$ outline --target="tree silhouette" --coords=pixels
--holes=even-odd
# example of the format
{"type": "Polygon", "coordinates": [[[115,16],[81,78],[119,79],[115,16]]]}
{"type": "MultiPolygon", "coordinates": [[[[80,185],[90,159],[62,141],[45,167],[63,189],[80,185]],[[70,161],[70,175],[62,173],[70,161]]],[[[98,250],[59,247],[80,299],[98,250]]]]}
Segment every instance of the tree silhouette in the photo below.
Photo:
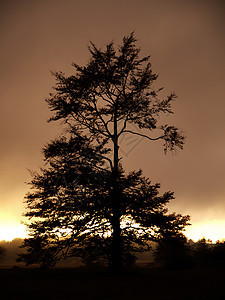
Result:
{"type": "Polygon", "coordinates": [[[0,246],[0,259],[1,261],[6,253],[6,249],[2,246],[0,246]]]}
{"type": "Polygon", "coordinates": [[[157,242],[157,246],[154,252],[155,260],[161,265],[167,268],[182,268],[189,267],[193,266],[193,262],[191,248],[186,237],[183,235],[170,233],[168,234],[163,234],[157,242]]]}
{"type": "Polygon", "coordinates": [[[144,177],[141,170],[126,174],[122,167],[120,147],[122,138],[126,134],[143,138],[153,141],[162,141],[165,152],[179,148],[183,149],[184,137],[175,126],[159,125],[158,121],[160,114],[172,114],[171,104],[177,98],[173,92],[166,99],[160,100],[159,95],[160,90],[153,90],[153,84],[158,77],[153,72],[149,61],[150,56],[139,58],[140,49],[136,47],[136,40],[133,33],[128,36],[124,37],[121,45],[116,48],[113,43],[109,43],[104,50],[98,49],[92,42],[89,48],[91,56],[86,66],[72,64],[75,69],[74,75],[68,76],[61,72],[53,72],[57,82],[54,90],[46,100],[53,115],[48,121],[61,121],[64,130],[60,137],[52,141],[44,147],[43,151],[46,167],[41,169],[40,173],[32,173],[33,178],[31,182],[32,192],[26,195],[27,211],[25,215],[33,221],[27,225],[31,236],[23,242],[27,252],[19,256],[21,261],[25,261],[29,264],[37,262],[52,265],[62,258],[69,256],[77,256],[89,261],[101,259],[106,259],[114,270],[120,270],[123,263],[133,260],[133,252],[149,250],[149,241],[156,240],[166,231],[181,234],[190,217],[174,214],[169,214],[165,206],[174,197],[171,191],[159,196],[160,184],[152,184],[149,179],[144,177]]]}

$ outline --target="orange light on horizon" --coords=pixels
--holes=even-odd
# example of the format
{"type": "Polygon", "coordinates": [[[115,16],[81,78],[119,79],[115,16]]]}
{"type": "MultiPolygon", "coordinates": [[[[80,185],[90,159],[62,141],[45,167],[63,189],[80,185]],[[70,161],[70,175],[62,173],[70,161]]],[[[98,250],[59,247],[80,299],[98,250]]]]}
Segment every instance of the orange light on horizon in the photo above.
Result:
{"type": "Polygon", "coordinates": [[[0,241],[11,241],[14,239],[19,238],[24,239],[27,235],[26,230],[26,226],[21,224],[11,223],[7,223],[3,224],[0,224],[0,241]]]}
{"type": "Polygon", "coordinates": [[[214,243],[218,241],[222,241],[225,240],[225,220],[208,220],[207,222],[197,223],[194,224],[188,227],[187,228],[185,232],[184,232],[188,239],[191,239],[196,242],[197,241],[203,238],[207,239],[205,240],[210,240],[214,243]]]}
{"type": "MultiPolygon", "coordinates": [[[[184,233],[188,239],[192,239],[195,242],[203,238],[211,240],[214,243],[219,240],[221,241],[225,240],[225,219],[224,221],[210,220],[210,221],[202,223],[196,223],[186,228],[186,230],[184,233]]],[[[7,221],[0,223],[0,241],[11,241],[14,239],[19,238],[23,239],[27,237],[27,235],[26,226],[17,222],[10,221],[7,221]]]]}

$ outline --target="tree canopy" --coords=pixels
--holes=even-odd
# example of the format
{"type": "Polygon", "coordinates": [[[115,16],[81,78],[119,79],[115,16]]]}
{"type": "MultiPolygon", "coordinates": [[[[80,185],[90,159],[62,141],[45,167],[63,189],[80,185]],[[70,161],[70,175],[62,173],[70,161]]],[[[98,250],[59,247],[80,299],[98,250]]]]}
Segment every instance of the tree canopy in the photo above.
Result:
{"type": "Polygon", "coordinates": [[[33,172],[31,183],[32,191],[27,194],[25,200],[27,207],[26,215],[30,220],[28,224],[30,235],[23,243],[28,252],[21,255],[19,259],[29,264],[38,263],[45,265],[53,265],[60,259],[69,256],[81,257],[87,261],[106,260],[116,270],[120,269],[122,264],[134,260],[134,253],[148,250],[150,241],[159,239],[169,235],[182,236],[182,232],[190,217],[168,212],[166,204],[175,197],[171,191],[159,195],[160,184],[152,184],[150,180],[144,177],[141,170],[126,173],[122,166],[122,158],[120,148],[123,134],[137,135],[151,141],[161,141],[165,152],[183,148],[184,136],[174,125],[159,124],[160,115],[173,113],[171,105],[176,98],[175,92],[164,99],[160,99],[159,94],[162,89],[155,90],[153,85],[158,76],[153,73],[149,56],[140,58],[140,50],[136,45],[136,40],[133,33],[123,38],[122,44],[117,47],[112,41],[102,50],[92,43],[89,48],[90,58],[86,67],[73,63],[74,75],[67,76],[61,72],[53,72],[56,82],[54,90],[46,100],[53,114],[49,121],[60,121],[64,129],[60,136],[46,145],[43,149],[45,164],[39,173],[33,172]]]}

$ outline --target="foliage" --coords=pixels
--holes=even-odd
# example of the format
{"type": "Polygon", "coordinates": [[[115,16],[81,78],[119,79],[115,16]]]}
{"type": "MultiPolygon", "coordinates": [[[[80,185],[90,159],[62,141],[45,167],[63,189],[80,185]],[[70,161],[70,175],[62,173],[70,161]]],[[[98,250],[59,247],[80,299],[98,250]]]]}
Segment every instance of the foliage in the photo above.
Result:
{"type": "Polygon", "coordinates": [[[155,251],[154,254],[156,262],[163,266],[167,268],[176,268],[174,269],[180,268],[189,267],[193,265],[193,262],[191,248],[185,236],[181,235],[174,235],[170,236],[165,236],[158,240],[157,246],[155,251]]]}
{"type": "Polygon", "coordinates": [[[0,246],[0,260],[3,258],[6,252],[6,249],[2,246],[0,246]]]}
{"type": "Polygon", "coordinates": [[[225,242],[217,241],[214,245],[211,240],[207,240],[203,238],[194,243],[192,240],[188,240],[183,236],[174,236],[172,237],[162,238],[157,241],[157,246],[155,252],[155,261],[160,265],[167,268],[185,268],[189,267],[198,266],[202,268],[203,266],[208,267],[206,266],[225,267],[225,242]]]}
{"type": "Polygon", "coordinates": [[[162,141],[165,153],[169,150],[173,151],[177,148],[183,148],[184,137],[175,126],[164,124],[158,124],[160,115],[173,113],[171,106],[176,97],[173,92],[164,100],[159,99],[160,90],[153,90],[153,84],[158,76],[151,70],[150,56],[139,58],[140,49],[136,47],[136,41],[133,33],[123,39],[123,44],[116,49],[113,43],[109,43],[104,50],[98,49],[92,42],[89,48],[91,57],[86,66],[80,66],[74,63],[75,75],[67,76],[61,72],[52,73],[56,79],[55,92],[46,100],[53,115],[48,121],[60,121],[64,129],[62,135],[45,146],[43,152],[46,165],[39,173],[32,173],[31,187],[33,191],[26,195],[27,211],[25,215],[32,221],[27,224],[30,231],[30,237],[26,239],[23,246],[27,249],[27,253],[20,255],[20,259],[30,264],[37,262],[52,265],[60,259],[69,256],[78,256],[88,261],[95,261],[99,259],[106,259],[115,269],[119,269],[124,262],[133,260],[131,253],[149,250],[149,240],[156,240],[166,232],[181,234],[190,217],[174,214],[169,214],[165,206],[170,200],[174,199],[173,193],[169,192],[159,195],[160,184],[152,184],[150,180],[144,177],[141,170],[126,174],[122,167],[120,147],[123,134],[137,135],[152,141],[162,141]]]}
{"type": "Polygon", "coordinates": [[[194,262],[197,265],[212,265],[225,266],[225,243],[223,242],[217,241],[217,243],[213,244],[211,240],[207,240],[204,238],[198,241],[192,245],[191,249],[194,262]]]}

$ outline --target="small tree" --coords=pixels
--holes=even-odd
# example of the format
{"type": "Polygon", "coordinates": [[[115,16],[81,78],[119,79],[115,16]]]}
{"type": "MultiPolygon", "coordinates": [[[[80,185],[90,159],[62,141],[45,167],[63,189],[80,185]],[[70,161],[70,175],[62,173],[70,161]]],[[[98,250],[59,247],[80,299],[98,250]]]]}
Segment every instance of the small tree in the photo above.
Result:
{"type": "Polygon", "coordinates": [[[131,257],[132,252],[149,250],[149,240],[157,240],[164,230],[169,230],[181,233],[190,217],[167,213],[165,206],[173,197],[173,192],[168,192],[159,197],[159,184],[152,185],[148,178],[143,177],[141,170],[125,174],[121,162],[120,143],[124,134],[128,134],[143,137],[151,141],[162,141],[165,151],[183,147],[184,137],[176,127],[167,125],[157,125],[160,114],[172,113],[171,105],[176,97],[174,93],[170,94],[166,99],[161,100],[158,95],[161,89],[155,91],[152,86],[158,76],[152,72],[149,56],[143,58],[139,57],[140,49],[136,47],[136,41],[133,34],[123,38],[123,44],[116,49],[113,43],[109,43],[104,50],[98,49],[92,42],[89,49],[91,57],[87,65],[82,67],[74,63],[75,72],[72,76],[67,76],[61,72],[53,73],[57,82],[55,90],[47,100],[50,109],[54,114],[49,121],[55,121],[60,120],[65,129],[62,135],[45,146],[43,150],[46,166],[40,173],[32,173],[33,179],[30,183],[34,191],[26,195],[27,211],[25,215],[33,220],[28,226],[30,230],[30,237],[25,240],[24,247],[27,247],[28,252],[20,256],[20,260],[31,263],[41,259],[41,255],[35,257],[35,239],[39,239],[38,247],[43,246],[44,257],[48,257],[46,250],[51,252],[51,263],[67,255],[78,256],[89,260],[106,259],[114,270],[119,270],[123,262],[131,257]]]}
{"type": "Polygon", "coordinates": [[[157,262],[161,265],[167,268],[180,268],[189,267],[193,265],[193,261],[192,256],[191,249],[190,245],[189,245],[186,237],[182,234],[170,234],[172,233],[166,234],[165,233],[158,239],[156,248],[154,254],[156,262],[157,262]]]}
{"type": "Polygon", "coordinates": [[[2,246],[0,246],[0,259],[1,261],[6,253],[6,249],[2,246]]]}

